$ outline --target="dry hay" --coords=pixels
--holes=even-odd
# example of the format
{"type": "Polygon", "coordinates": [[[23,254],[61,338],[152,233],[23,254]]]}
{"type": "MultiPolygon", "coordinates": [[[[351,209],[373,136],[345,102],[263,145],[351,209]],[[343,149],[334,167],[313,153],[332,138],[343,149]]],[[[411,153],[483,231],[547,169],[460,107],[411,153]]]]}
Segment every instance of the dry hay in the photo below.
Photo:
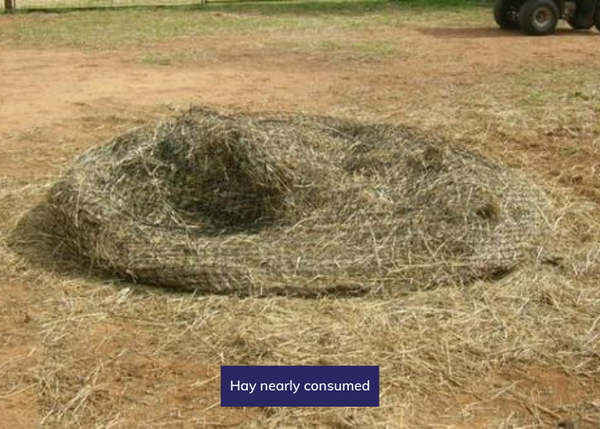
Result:
{"type": "Polygon", "coordinates": [[[552,205],[544,193],[514,171],[474,153],[420,135],[414,131],[390,125],[368,124],[322,117],[289,115],[222,114],[198,106],[155,127],[134,130],[83,154],[49,192],[53,225],[65,246],[91,265],[140,282],[207,292],[257,295],[281,293],[308,296],[331,293],[348,294],[391,294],[417,287],[428,287],[447,282],[464,283],[508,272],[535,254],[548,234],[552,205]]]}

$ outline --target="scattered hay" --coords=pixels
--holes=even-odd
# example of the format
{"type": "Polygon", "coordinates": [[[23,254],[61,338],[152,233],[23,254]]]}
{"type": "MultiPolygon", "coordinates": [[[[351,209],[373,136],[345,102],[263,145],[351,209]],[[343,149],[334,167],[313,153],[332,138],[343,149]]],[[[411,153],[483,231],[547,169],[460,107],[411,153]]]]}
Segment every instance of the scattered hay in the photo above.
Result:
{"type": "Polygon", "coordinates": [[[478,155],[391,125],[372,125],[321,117],[287,115],[222,114],[202,108],[194,108],[155,127],[132,131],[83,154],[51,190],[48,199],[54,227],[66,247],[92,265],[137,281],[206,292],[257,295],[280,293],[307,296],[326,294],[388,294],[450,282],[466,283],[478,278],[491,278],[510,271],[534,254],[547,236],[552,205],[543,192],[511,170],[478,155]]]}

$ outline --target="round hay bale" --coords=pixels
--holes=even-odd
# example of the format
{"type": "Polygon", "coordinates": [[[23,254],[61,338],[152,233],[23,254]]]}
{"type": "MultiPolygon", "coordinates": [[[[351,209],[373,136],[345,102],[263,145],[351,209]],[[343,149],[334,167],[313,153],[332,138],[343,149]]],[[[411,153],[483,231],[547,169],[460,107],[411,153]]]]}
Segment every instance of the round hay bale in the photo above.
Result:
{"type": "Polygon", "coordinates": [[[282,294],[313,296],[330,293],[349,294],[391,294],[452,282],[464,284],[479,278],[489,278],[511,270],[530,257],[547,236],[552,204],[543,192],[514,171],[474,153],[424,138],[413,131],[394,126],[294,115],[222,114],[198,106],[153,128],[134,130],[83,154],[50,191],[48,199],[54,223],[63,242],[90,265],[136,281],[205,292],[249,295],[282,294]]]}

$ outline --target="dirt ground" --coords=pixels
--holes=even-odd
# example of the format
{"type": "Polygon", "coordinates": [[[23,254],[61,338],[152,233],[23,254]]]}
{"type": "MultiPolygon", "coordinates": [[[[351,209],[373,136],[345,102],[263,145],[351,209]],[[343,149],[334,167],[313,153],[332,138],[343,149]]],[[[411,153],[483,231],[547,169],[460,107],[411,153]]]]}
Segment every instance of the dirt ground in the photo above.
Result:
{"type": "MultiPolygon", "coordinates": [[[[0,217],[10,229],[48,182],[85,149],[133,126],[154,121],[176,109],[195,103],[260,111],[304,111],[403,123],[451,138],[519,169],[549,187],[558,187],[594,212],[600,203],[600,83],[596,77],[600,66],[600,34],[574,32],[562,27],[554,37],[532,38],[499,31],[489,23],[474,28],[418,26],[350,31],[329,29],[326,37],[349,43],[353,40],[391,44],[393,52],[379,56],[370,52],[334,47],[323,49],[301,49],[304,39],[280,29],[262,33],[249,41],[246,34],[179,40],[145,46],[93,52],[68,48],[42,49],[2,45],[0,56],[0,217]],[[155,53],[202,51],[204,55],[182,60],[142,61],[149,48],[155,53]]],[[[124,299],[131,289],[32,267],[5,248],[0,279],[0,403],[0,427],[15,429],[41,427],[238,427],[258,421],[266,411],[253,409],[219,409],[218,365],[182,356],[149,352],[166,345],[156,341],[155,332],[167,320],[129,320],[126,315],[112,316],[111,310],[82,311],[83,299],[124,299]],[[80,379],[53,381],[63,366],[70,366],[80,379]],[[63,361],[61,336],[70,336],[69,362],[63,361]],[[86,386],[96,386],[92,397],[86,386]],[[52,356],[61,356],[49,365],[52,356]],[[104,403],[108,412],[101,416],[104,403]]],[[[486,381],[476,376],[456,396],[432,392],[421,408],[417,404],[385,427],[556,427],[562,419],[577,418],[578,427],[600,427],[600,360],[598,347],[600,322],[588,327],[592,352],[582,360],[581,375],[554,362],[525,358],[496,365],[486,381]],[[519,391],[507,399],[498,387],[519,383],[519,391]],[[483,399],[477,393],[484,383],[496,393],[483,399]],[[510,423],[520,415],[525,423],[510,423]]],[[[319,420],[322,427],[357,427],[349,419],[319,420]]],[[[0,26],[11,25],[10,18],[2,16],[0,26]]],[[[282,415],[279,427],[288,425],[282,415]]],[[[192,336],[189,341],[207,341],[192,336]]]]}

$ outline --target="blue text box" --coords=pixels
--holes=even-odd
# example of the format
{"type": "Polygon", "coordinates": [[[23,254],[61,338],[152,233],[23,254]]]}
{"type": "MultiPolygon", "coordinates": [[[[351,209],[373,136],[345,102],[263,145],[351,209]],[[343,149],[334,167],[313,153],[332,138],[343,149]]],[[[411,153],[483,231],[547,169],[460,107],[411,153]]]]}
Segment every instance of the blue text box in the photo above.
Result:
{"type": "Polygon", "coordinates": [[[221,366],[221,406],[226,407],[364,407],[379,407],[379,366],[221,366]]]}

